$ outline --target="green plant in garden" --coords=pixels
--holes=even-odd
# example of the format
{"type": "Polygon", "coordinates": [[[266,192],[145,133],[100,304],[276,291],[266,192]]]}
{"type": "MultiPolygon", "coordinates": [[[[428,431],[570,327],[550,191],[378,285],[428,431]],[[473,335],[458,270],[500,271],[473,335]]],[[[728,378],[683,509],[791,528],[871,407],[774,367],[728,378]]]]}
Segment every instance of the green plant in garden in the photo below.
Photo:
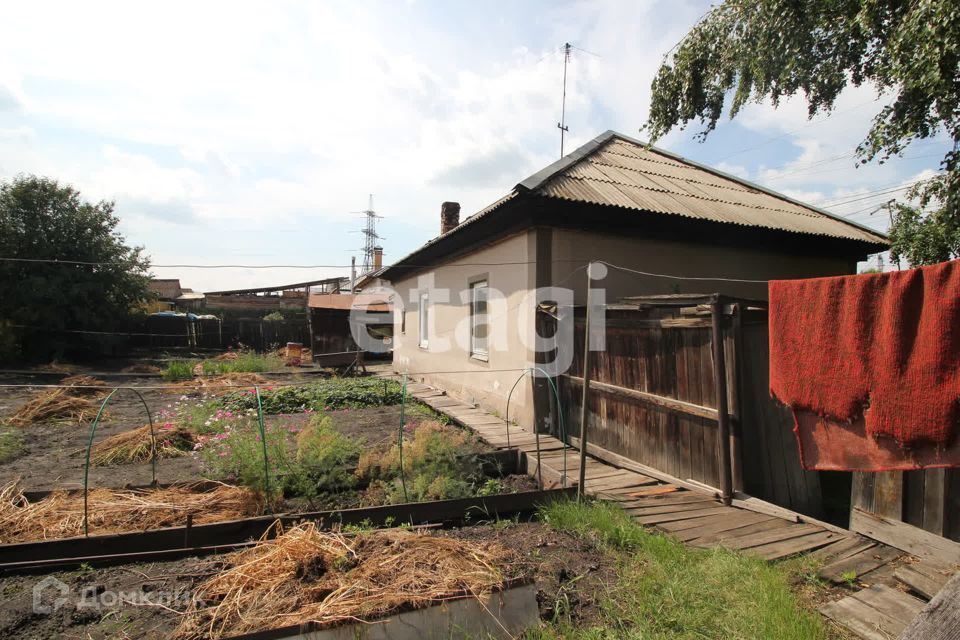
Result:
{"type": "MultiPolygon", "coordinates": [[[[314,416],[305,428],[275,424],[266,426],[266,443],[271,493],[289,496],[303,496],[311,500],[320,495],[353,489],[358,480],[353,471],[360,453],[361,443],[335,431],[330,417],[314,416]]],[[[214,416],[213,422],[226,421],[231,425],[219,433],[201,437],[201,454],[208,474],[215,479],[245,485],[257,491],[264,491],[265,483],[264,460],[258,420],[253,416],[237,416],[228,410],[220,409],[214,416]]]]}
{"type": "Polygon", "coordinates": [[[27,449],[24,443],[23,436],[17,430],[0,429],[0,464],[12,461],[25,453],[27,449]]]}
{"type": "MultiPolygon", "coordinates": [[[[201,454],[208,475],[214,479],[246,486],[260,493],[266,493],[266,478],[263,448],[258,424],[253,422],[213,436],[202,445],[201,454]]],[[[282,427],[274,425],[266,428],[266,449],[268,461],[270,494],[275,497],[284,491],[286,478],[290,475],[292,460],[289,432],[282,427]]]]}
{"type": "Polygon", "coordinates": [[[361,442],[339,433],[333,426],[332,419],[326,416],[313,416],[307,426],[296,436],[295,472],[288,483],[295,494],[311,498],[324,493],[329,493],[351,489],[357,484],[357,477],[353,470],[361,452],[361,442]]]}
{"type": "Polygon", "coordinates": [[[222,409],[219,400],[200,400],[195,402],[185,401],[178,402],[175,415],[177,422],[190,431],[199,435],[209,435],[223,432],[226,426],[236,421],[243,420],[250,422],[256,419],[255,415],[250,413],[244,414],[229,412],[229,415],[222,409]]]}
{"type": "Polygon", "coordinates": [[[174,360],[169,362],[162,372],[162,376],[165,380],[172,381],[190,379],[193,377],[193,373],[194,363],[190,361],[180,360],[174,360]]]}
{"type": "MultiPolygon", "coordinates": [[[[300,386],[291,386],[274,388],[266,387],[261,388],[261,398],[264,412],[268,414],[296,413],[308,410],[319,411],[353,408],[361,408],[399,404],[402,398],[402,391],[399,383],[378,378],[332,378],[300,386]]],[[[257,407],[256,397],[252,390],[244,389],[225,395],[221,401],[223,407],[241,411],[257,407]]]]}
{"type": "Polygon", "coordinates": [[[259,373],[281,370],[285,364],[283,359],[272,355],[260,354],[247,350],[236,352],[236,358],[228,360],[216,360],[212,359],[204,360],[201,365],[203,375],[209,376],[243,372],[259,373]]]}
{"type": "Polygon", "coordinates": [[[446,426],[435,422],[424,422],[416,427],[411,437],[405,436],[402,454],[403,479],[401,476],[401,450],[399,445],[394,445],[387,453],[364,452],[360,457],[357,469],[357,474],[381,485],[386,493],[387,500],[392,503],[466,497],[476,494],[478,484],[483,478],[482,467],[477,457],[477,448],[468,433],[458,428],[446,426]]]}

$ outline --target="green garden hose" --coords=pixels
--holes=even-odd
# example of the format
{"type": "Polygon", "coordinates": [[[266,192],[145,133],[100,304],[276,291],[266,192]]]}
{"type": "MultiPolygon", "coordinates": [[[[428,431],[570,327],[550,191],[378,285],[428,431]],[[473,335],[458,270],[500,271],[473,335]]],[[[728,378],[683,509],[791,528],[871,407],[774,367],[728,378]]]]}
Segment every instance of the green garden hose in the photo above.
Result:
{"type": "Polygon", "coordinates": [[[270,492],[269,466],[265,430],[263,415],[261,394],[258,386],[254,386],[257,402],[258,416],[261,441],[263,455],[264,469],[266,508],[269,513],[271,509],[270,504],[271,499],[270,492]]]}
{"type": "Polygon", "coordinates": [[[84,528],[84,535],[88,537],[88,481],[91,451],[96,430],[106,405],[111,398],[120,388],[114,388],[104,399],[93,422],[88,442],[84,472],[84,518],[83,522],[84,528]]]}
{"type": "MultiPolygon", "coordinates": [[[[562,451],[563,467],[561,482],[563,487],[566,487],[567,471],[567,440],[562,408],[557,387],[547,371],[541,367],[531,367],[523,372],[515,382],[508,395],[505,416],[507,435],[507,447],[510,448],[510,437],[509,408],[513,391],[525,375],[538,371],[542,373],[550,386],[557,404],[559,422],[560,440],[565,445],[562,451]]],[[[534,433],[536,441],[538,472],[538,487],[543,488],[540,460],[539,431],[534,424],[534,433]]]]}

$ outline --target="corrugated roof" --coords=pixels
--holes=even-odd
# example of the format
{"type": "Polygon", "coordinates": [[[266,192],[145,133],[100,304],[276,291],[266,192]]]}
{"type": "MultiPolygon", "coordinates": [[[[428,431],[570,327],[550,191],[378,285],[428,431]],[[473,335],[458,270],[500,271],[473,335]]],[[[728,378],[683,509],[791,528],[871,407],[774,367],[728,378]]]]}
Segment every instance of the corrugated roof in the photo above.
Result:
{"type": "Polygon", "coordinates": [[[310,293],[308,304],[310,308],[342,310],[348,311],[354,309],[372,312],[386,312],[391,310],[390,304],[385,300],[385,296],[374,294],[326,294],[310,293]]]}
{"type": "Polygon", "coordinates": [[[678,215],[690,218],[801,233],[813,234],[876,243],[888,242],[882,234],[791,198],[613,132],[609,131],[518,185],[518,190],[570,201],[613,206],[639,211],[678,215]]]}
{"type": "Polygon", "coordinates": [[[484,219],[507,203],[531,195],[605,206],[618,207],[636,212],[675,215],[693,219],[858,241],[881,247],[889,244],[886,236],[872,229],[758,185],[612,131],[607,131],[518,184],[511,192],[465,220],[459,226],[432,240],[379,273],[389,280],[398,268],[414,266],[427,250],[443,241],[456,242],[454,237],[469,226],[484,219]]]}

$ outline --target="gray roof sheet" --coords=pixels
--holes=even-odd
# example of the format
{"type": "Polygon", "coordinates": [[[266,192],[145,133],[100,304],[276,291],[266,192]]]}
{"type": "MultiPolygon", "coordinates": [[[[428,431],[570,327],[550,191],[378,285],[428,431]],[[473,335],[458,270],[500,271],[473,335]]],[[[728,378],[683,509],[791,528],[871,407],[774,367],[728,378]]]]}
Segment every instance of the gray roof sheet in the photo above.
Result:
{"type": "Polygon", "coordinates": [[[887,243],[883,234],[751,183],[677,156],[614,132],[609,131],[569,155],[519,184],[516,189],[549,197],[591,204],[615,206],[642,212],[669,214],[717,222],[858,240],[873,243],[887,243]]]}

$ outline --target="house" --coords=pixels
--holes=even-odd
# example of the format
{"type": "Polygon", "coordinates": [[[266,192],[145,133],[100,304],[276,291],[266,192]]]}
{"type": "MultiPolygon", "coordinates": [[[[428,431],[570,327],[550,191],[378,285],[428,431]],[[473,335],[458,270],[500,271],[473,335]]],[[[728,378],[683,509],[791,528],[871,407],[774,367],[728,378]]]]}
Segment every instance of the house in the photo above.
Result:
{"type": "MultiPolygon", "coordinates": [[[[444,389],[452,395],[503,414],[511,388],[524,370],[547,357],[534,351],[537,303],[551,301],[555,293],[535,294],[548,286],[572,289],[572,303],[584,304],[587,285],[586,264],[604,259],[606,274],[593,285],[605,289],[606,300],[643,295],[714,292],[750,299],[766,299],[766,279],[800,278],[855,273],[856,263],[889,246],[886,238],[875,231],[783,195],[617,133],[610,130],[523,181],[498,201],[460,222],[457,203],[443,203],[440,235],[380,273],[396,292],[393,368],[444,389]],[[708,282],[676,278],[719,278],[708,282]]],[[[513,393],[509,414],[528,424],[534,420],[534,385],[522,384],[513,393]]]]}
{"type": "Polygon", "coordinates": [[[146,309],[150,313],[167,310],[175,309],[177,300],[183,293],[179,279],[164,279],[152,278],[148,283],[148,291],[152,294],[152,299],[147,302],[146,309]]]}

